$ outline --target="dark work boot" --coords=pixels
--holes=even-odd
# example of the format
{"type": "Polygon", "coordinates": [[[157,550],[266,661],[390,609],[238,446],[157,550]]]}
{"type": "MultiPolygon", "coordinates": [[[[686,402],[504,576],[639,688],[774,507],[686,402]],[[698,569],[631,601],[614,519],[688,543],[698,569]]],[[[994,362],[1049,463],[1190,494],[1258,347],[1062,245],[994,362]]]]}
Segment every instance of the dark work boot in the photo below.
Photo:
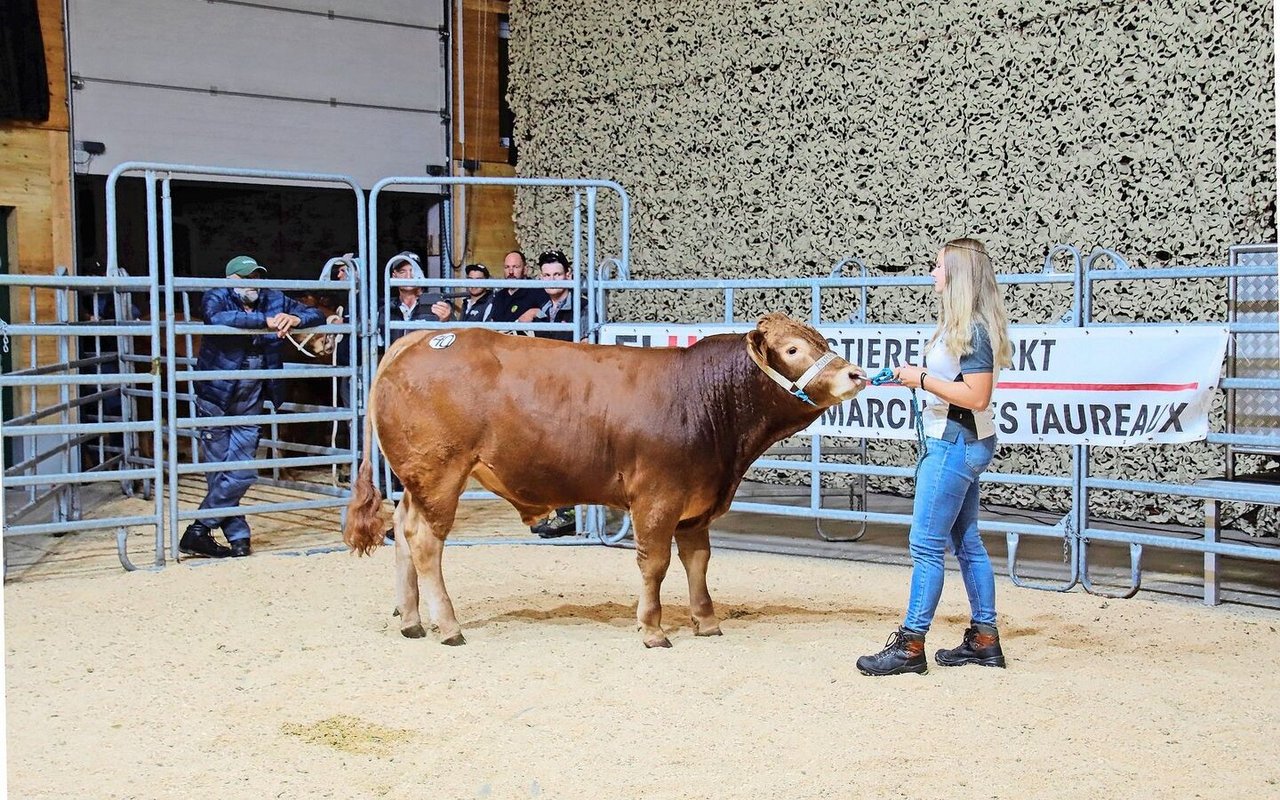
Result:
{"type": "Polygon", "coordinates": [[[531,531],[541,538],[553,538],[574,535],[576,526],[576,511],[574,507],[558,508],[551,516],[537,525],[531,527],[531,531]]]}
{"type": "Polygon", "coordinates": [[[879,676],[910,673],[925,674],[928,668],[924,650],[925,634],[900,627],[889,638],[884,649],[877,654],[858,658],[856,664],[859,671],[866,675],[879,676]]]}
{"type": "Polygon", "coordinates": [[[180,552],[184,554],[202,556],[212,558],[223,558],[231,555],[231,548],[222,545],[213,538],[211,529],[199,521],[195,521],[188,526],[180,540],[179,547],[180,552]]]}
{"type": "Polygon", "coordinates": [[[1004,668],[1006,664],[999,641],[998,631],[994,625],[980,624],[973,624],[965,631],[962,643],[957,648],[937,650],[934,661],[941,666],[958,666],[968,664],[974,664],[1004,668]]]}
{"type": "Polygon", "coordinates": [[[231,557],[248,557],[251,553],[251,544],[249,538],[243,538],[234,540],[230,542],[230,553],[231,557]]]}

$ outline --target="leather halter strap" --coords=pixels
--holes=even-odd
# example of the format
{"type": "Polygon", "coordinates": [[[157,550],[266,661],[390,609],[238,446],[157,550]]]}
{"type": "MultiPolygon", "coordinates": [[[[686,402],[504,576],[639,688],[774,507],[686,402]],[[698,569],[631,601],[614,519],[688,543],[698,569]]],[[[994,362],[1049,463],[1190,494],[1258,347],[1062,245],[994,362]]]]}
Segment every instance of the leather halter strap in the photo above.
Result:
{"type": "Polygon", "coordinates": [[[748,354],[756,365],[771,379],[791,395],[811,405],[816,405],[804,391],[805,387],[832,361],[839,356],[833,351],[829,351],[819,358],[798,378],[794,381],[789,380],[768,365],[748,346],[748,354]]]}
{"type": "Polygon", "coordinates": [[[316,358],[315,354],[307,350],[305,346],[316,334],[310,334],[306,336],[299,341],[292,332],[286,333],[287,340],[300,352],[311,358],[316,358]]]}

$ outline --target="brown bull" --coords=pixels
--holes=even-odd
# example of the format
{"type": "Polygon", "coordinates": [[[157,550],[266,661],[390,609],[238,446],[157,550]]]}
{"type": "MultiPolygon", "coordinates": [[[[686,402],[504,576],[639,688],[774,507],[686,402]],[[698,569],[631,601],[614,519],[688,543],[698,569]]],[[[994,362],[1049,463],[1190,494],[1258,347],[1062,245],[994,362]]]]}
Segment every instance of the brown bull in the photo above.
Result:
{"type": "MultiPolygon", "coordinates": [[[[816,329],[770,313],[749,333],[710,336],[685,349],[643,349],[507,336],[477,327],[450,332],[424,331],[405,336],[387,352],[373,383],[367,417],[391,466],[406,488],[395,514],[397,601],[404,636],[425,636],[419,611],[418,576],[426,577],[429,613],[445,644],[465,643],[440,571],[443,544],[454,523],[458,500],[470,476],[511,503],[529,525],[555,508],[578,504],[599,504],[630,511],[643,586],[636,613],[646,646],[671,646],[661,626],[660,587],[669,565],[673,535],[688,578],[691,615],[697,636],[721,633],[706,583],[710,522],[726,512],[744,472],[771,444],[810,425],[826,407],[854,396],[865,384],[864,370],[834,355],[816,329]],[[532,400],[538,407],[532,415],[521,411],[532,400]]],[[[344,539],[353,550],[366,555],[383,542],[380,493],[372,486],[367,434],[365,455],[349,507],[344,539]]]]}

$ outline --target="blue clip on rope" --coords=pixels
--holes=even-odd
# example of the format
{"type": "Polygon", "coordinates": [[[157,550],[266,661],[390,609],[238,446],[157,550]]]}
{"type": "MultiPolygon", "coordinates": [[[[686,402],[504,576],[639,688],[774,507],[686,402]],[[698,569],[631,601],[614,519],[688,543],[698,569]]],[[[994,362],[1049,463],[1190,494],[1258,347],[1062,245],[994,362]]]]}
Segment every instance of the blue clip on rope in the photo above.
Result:
{"type": "Polygon", "coordinates": [[[894,376],[892,368],[886,366],[876,374],[870,378],[870,382],[874,385],[879,386],[894,381],[894,376]]]}

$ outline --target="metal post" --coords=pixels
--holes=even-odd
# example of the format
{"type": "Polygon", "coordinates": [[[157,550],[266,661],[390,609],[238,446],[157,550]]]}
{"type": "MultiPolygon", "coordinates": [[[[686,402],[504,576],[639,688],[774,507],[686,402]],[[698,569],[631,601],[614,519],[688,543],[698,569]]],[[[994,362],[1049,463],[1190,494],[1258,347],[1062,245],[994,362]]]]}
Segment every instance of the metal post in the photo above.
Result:
{"type": "MultiPolygon", "coordinates": [[[[67,484],[60,488],[57,494],[54,511],[56,520],[74,520],[73,509],[74,504],[73,493],[77,491],[75,484],[67,484]]],[[[56,322],[61,326],[69,324],[70,316],[68,304],[69,292],[68,288],[56,288],[54,292],[56,322]]],[[[63,383],[58,386],[59,404],[61,408],[58,416],[60,424],[67,425],[71,423],[69,384],[63,383]]],[[[60,332],[56,338],[56,347],[59,363],[69,368],[71,359],[68,347],[68,333],[60,332]]],[[[74,438],[75,434],[67,434],[63,449],[58,460],[64,473],[71,473],[71,450],[70,443],[74,438]]],[[[68,270],[63,266],[56,266],[54,272],[55,276],[65,276],[68,270]]]]}
{"type": "MultiPolygon", "coordinates": [[[[1215,552],[1206,551],[1203,556],[1204,566],[1204,604],[1209,605],[1217,605],[1221,602],[1220,591],[1219,555],[1215,552]]],[[[1206,543],[1217,544],[1220,540],[1220,503],[1215,499],[1207,499],[1204,505],[1205,520],[1204,525],[1204,538],[1206,543]]]]}

